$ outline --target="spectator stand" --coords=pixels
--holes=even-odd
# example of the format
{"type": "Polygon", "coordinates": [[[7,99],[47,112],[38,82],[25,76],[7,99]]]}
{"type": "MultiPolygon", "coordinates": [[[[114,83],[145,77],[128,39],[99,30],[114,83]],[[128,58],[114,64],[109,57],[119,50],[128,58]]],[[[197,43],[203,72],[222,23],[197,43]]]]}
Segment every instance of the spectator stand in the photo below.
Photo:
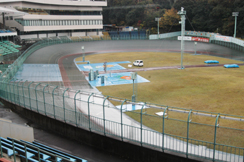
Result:
{"type": "Polygon", "coordinates": [[[56,149],[37,142],[27,142],[22,140],[18,140],[10,138],[6,138],[0,137],[0,152],[1,156],[3,156],[3,152],[7,158],[14,157],[14,159],[19,158],[20,158],[22,162],[27,160],[33,162],[38,162],[45,161],[49,162],[53,161],[62,162],[60,161],[75,162],[87,162],[87,160],[78,157],[64,152],[56,149]]]}

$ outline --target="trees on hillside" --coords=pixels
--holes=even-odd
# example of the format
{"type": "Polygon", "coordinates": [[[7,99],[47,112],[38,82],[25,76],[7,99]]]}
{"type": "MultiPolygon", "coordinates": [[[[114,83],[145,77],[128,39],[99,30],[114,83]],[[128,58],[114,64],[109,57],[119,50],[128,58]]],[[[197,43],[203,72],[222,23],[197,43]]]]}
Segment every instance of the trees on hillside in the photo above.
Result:
{"type": "Polygon", "coordinates": [[[161,18],[160,24],[160,28],[163,29],[160,31],[167,32],[174,31],[178,29],[179,30],[180,30],[179,25],[180,17],[177,13],[177,10],[173,8],[166,10],[165,11],[165,12],[161,18]]]}
{"type": "Polygon", "coordinates": [[[233,35],[234,29],[234,17],[232,16],[232,12],[239,12],[238,20],[237,33],[238,36],[244,35],[243,25],[244,25],[244,0],[108,0],[108,7],[105,7],[103,12],[104,18],[104,24],[128,25],[137,27],[142,29],[157,28],[157,22],[155,21],[155,17],[162,17],[162,21],[160,23],[160,32],[171,32],[180,30],[180,25],[178,19],[179,18],[176,13],[183,7],[184,7],[187,13],[186,18],[186,30],[205,31],[214,32],[218,32],[224,35],[233,35]]]}

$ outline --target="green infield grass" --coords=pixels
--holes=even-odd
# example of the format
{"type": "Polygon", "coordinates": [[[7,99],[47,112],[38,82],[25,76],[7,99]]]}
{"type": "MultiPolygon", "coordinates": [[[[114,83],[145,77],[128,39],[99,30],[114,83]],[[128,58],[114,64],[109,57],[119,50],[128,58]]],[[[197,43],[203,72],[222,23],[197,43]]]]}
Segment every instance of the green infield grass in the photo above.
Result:
{"type": "MultiPolygon", "coordinates": [[[[222,66],[214,67],[200,67],[181,69],[170,69],[147,71],[139,71],[138,74],[151,82],[147,83],[140,83],[136,84],[137,88],[137,101],[148,102],[157,104],[210,112],[227,114],[244,116],[244,98],[244,67],[227,69],[222,66]]],[[[91,63],[125,61],[144,60],[144,68],[166,66],[180,66],[180,53],[139,52],[132,52],[124,53],[111,53],[85,56],[91,63]]],[[[220,126],[234,128],[233,130],[223,128],[219,128],[217,132],[217,143],[239,147],[244,147],[244,132],[236,129],[244,129],[244,123],[239,121],[227,120],[220,120],[220,126]]],[[[189,138],[194,139],[213,142],[215,118],[199,116],[194,115],[190,125],[189,138]]],[[[168,118],[165,122],[165,133],[179,136],[186,137],[187,133],[187,120],[188,114],[173,112],[169,112],[168,118]]],[[[133,84],[97,87],[99,91],[101,91],[103,95],[131,99],[133,84]]],[[[205,60],[218,60],[220,64],[241,63],[244,62],[224,58],[205,55],[200,55],[184,54],[184,65],[203,65],[205,60]]],[[[159,109],[146,109],[146,114],[143,115],[143,124],[162,133],[162,118],[154,114],[160,111],[159,109]]],[[[140,122],[139,110],[132,112],[126,112],[127,115],[140,122]]],[[[121,65],[128,69],[128,64],[121,64],[121,65]]],[[[82,60],[82,57],[75,60],[77,61],[82,60]]],[[[140,67],[131,67],[134,68],[142,68],[140,67]]],[[[233,152],[229,150],[227,152],[233,152]]]]}

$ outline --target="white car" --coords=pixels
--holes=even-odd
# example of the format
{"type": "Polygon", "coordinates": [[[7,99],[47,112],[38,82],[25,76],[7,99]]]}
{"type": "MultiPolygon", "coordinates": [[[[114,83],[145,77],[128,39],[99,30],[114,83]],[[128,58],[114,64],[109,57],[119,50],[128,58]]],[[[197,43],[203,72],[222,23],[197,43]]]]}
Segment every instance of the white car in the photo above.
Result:
{"type": "Polygon", "coordinates": [[[141,60],[137,60],[133,62],[133,65],[136,66],[141,66],[142,68],[143,64],[143,61],[141,60]]]}

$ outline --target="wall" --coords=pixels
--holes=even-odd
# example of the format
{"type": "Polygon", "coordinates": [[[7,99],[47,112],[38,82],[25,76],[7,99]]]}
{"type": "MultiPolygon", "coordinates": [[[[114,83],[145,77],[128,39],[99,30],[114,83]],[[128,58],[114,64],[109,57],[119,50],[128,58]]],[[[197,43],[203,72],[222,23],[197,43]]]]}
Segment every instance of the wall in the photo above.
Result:
{"type": "Polygon", "coordinates": [[[124,142],[119,139],[109,137],[94,133],[87,130],[82,129],[72,125],[67,124],[61,121],[53,119],[21,107],[8,102],[0,98],[0,101],[7,106],[12,108],[12,110],[25,118],[41,126],[43,129],[48,130],[65,137],[71,139],[78,141],[76,142],[84,143],[110,153],[135,161],[146,162],[163,162],[161,161],[168,162],[194,162],[200,159],[191,159],[183,157],[175,153],[171,152],[163,152],[144,147],[130,143],[124,142]]]}
{"type": "Polygon", "coordinates": [[[0,118],[0,136],[5,138],[9,137],[17,139],[20,139],[31,142],[34,141],[34,133],[33,128],[20,125],[10,122],[12,121],[2,120],[0,118]]]}

